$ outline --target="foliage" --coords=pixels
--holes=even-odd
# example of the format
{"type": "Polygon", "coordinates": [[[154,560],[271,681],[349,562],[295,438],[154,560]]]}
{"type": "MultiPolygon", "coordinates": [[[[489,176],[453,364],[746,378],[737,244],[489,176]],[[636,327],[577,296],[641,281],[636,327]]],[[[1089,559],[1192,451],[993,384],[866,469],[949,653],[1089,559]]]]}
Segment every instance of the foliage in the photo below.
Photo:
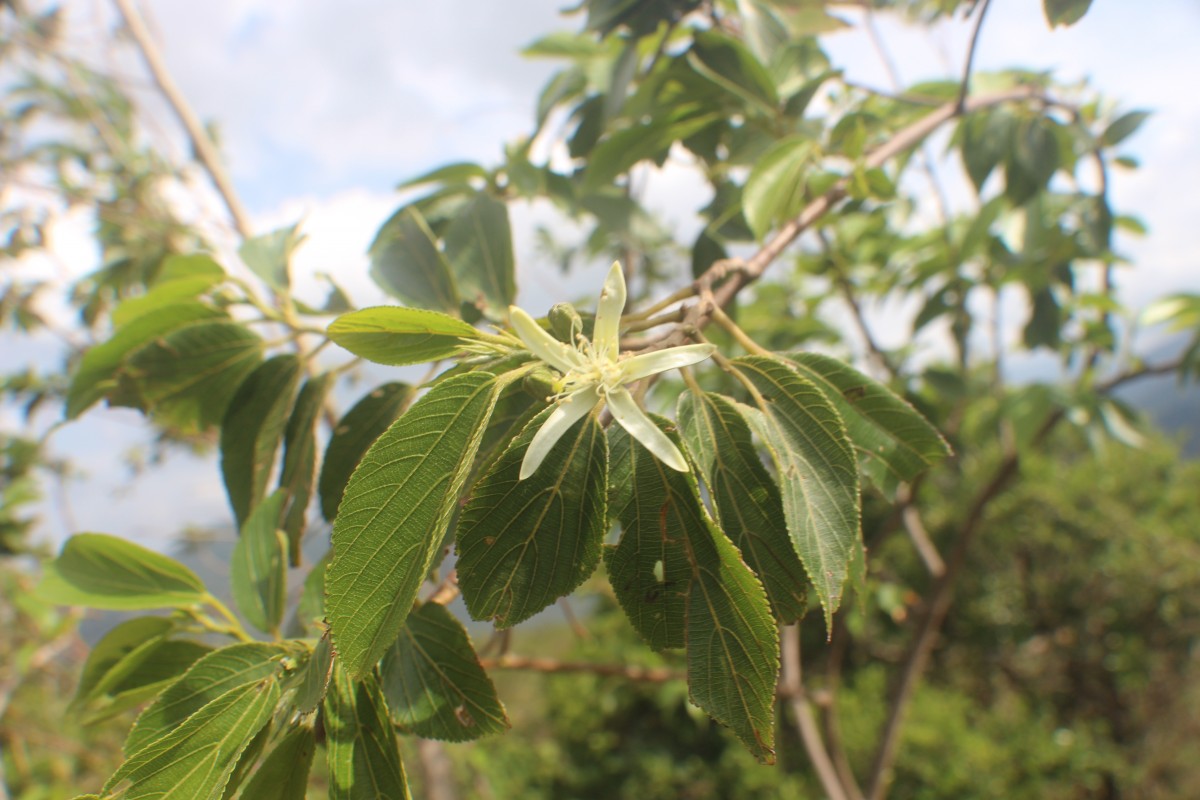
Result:
{"type": "MultiPolygon", "coordinates": [[[[1009,688],[983,726],[970,724],[994,687],[969,685],[997,663],[973,650],[932,653],[942,628],[984,611],[951,600],[1005,496],[1057,428],[1071,426],[1098,445],[1141,438],[1112,389],[1143,374],[1189,369],[1194,356],[1150,366],[1124,364],[1127,330],[1116,324],[1114,230],[1138,226],[1109,208],[1109,169],[1144,112],[1123,112],[1085,89],[1060,86],[1045,74],[967,75],[885,94],[847,84],[822,50],[819,34],[845,24],[824,3],[588,0],[582,32],[550,35],[526,52],[563,63],[541,96],[532,137],[507,147],[503,164],[445,166],[407,183],[426,193],[405,204],[380,229],[370,249],[371,277],[403,306],[354,309],[337,286],[318,309],[293,295],[294,251],[303,244],[295,226],[240,243],[240,270],[178,227],[154,191],[169,171],[152,156],[104,141],[72,142],[64,158],[43,159],[41,138],[15,158],[57,176],[63,195],[76,196],[65,163],[82,161],[97,181],[84,194],[98,208],[106,265],[77,288],[85,324],[104,332],[71,368],[63,407],[73,420],[103,401],[140,410],[165,436],[212,440],[240,538],[230,564],[233,610],[194,572],[172,558],[104,533],[78,533],[45,568],[37,596],[47,602],[153,613],[122,622],[91,650],[82,678],[80,704],[93,719],[143,706],[124,746],[125,761],[92,786],[102,797],[302,797],[315,770],[333,798],[410,797],[398,730],[431,740],[472,741],[509,725],[509,713],[466,628],[444,607],[461,592],[468,613],[503,632],[589,584],[665,663],[684,673],[687,702],[729,729],[744,751],[703,720],[683,738],[654,736],[693,718],[679,683],[665,697],[633,688],[601,689],[616,727],[642,726],[635,770],[617,777],[601,760],[566,775],[545,765],[543,752],[587,761],[596,711],[563,702],[580,715],[543,749],[511,763],[547,778],[537,791],[725,796],[777,784],[871,798],[929,786],[956,796],[1141,780],[1058,749],[1056,724],[1080,723],[1080,740],[1122,740],[1115,711],[1086,705],[1081,711],[1009,688]],[[554,305],[543,318],[512,306],[516,289],[510,203],[546,200],[589,231],[582,245],[560,248],[622,259],[609,270],[593,309],[554,305]],[[666,235],[634,190],[636,176],[684,161],[711,189],[690,242],[666,235]],[[990,349],[980,343],[1011,296],[1026,300],[1025,348],[1053,353],[1075,371],[1061,386],[1006,384],[998,338],[990,349]],[[932,214],[914,184],[912,151],[943,129],[976,196],[932,214]],[[419,387],[391,382],[370,390],[340,419],[331,402],[333,386],[362,359],[388,366],[432,364],[419,387]],[[916,305],[910,343],[883,348],[863,303],[902,297],[916,305]],[[287,585],[301,562],[311,502],[332,525],[329,548],[300,586],[287,585]],[[989,783],[962,771],[930,770],[944,737],[952,736],[962,762],[989,765],[989,783]],[[846,333],[822,321],[839,310],[853,319],[846,333]],[[128,218],[106,216],[110,184],[128,218]],[[827,653],[822,679],[812,679],[813,651],[827,653]],[[690,248],[690,270],[675,269],[681,247],[690,248]],[[825,728],[811,725],[819,689],[825,728]],[[781,762],[777,777],[747,766],[781,762]]],[[[99,98],[120,144],[134,141],[134,109],[100,76],[82,92],[37,80],[30,90],[75,127],[95,117],[80,97],[99,98]]],[[[1016,564],[1078,525],[1067,510],[1053,530],[1017,519],[1016,564]]],[[[1069,26],[1088,2],[1046,2],[1046,20],[1069,26]]],[[[48,36],[54,17],[17,17],[13,37],[48,36]]],[[[923,18],[953,12],[958,2],[896,4],[923,18]]],[[[1027,607],[1017,619],[1033,629],[1060,624],[1027,607]]],[[[1160,313],[1187,326],[1192,309],[1185,298],[1160,313]]],[[[204,132],[188,132],[220,188],[204,132]]],[[[983,564],[967,575],[1002,580],[983,564]]]]}

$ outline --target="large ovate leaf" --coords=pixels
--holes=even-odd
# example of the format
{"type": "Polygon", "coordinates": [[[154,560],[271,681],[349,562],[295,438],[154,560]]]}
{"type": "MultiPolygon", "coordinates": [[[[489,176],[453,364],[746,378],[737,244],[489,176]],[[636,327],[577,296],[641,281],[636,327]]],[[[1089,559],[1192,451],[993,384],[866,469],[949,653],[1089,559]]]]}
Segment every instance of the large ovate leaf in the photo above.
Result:
{"type": "Polygon", "coordinates": [[[774,115],[778,102],[776,87],[768,71],[758,60],[750,48],[733,37],[711,30],[698,32],[694,38],[694,43],[686,58],[695,71],[744,102],[746,110],[752,110],[770,117],[774,115]]]}
{"type": "Polygon", "coordinates": [[[247,800],[303,800],[307,796],[308,778],[316,748],[315,732],[312,726],[303,723],[296,726],[279,741],[259,766],[244,788],[241,796],[247,800]]]}
{"type": "Polygon", "coordinates": [[[327,331],[329,338],[352,353],[373,362],[390,365],[408,365],[443,359],[460,352],[464,344],[479,338],[479,332],[467,322],[440,312],[393,306],[379,306],[355,311],[342,315],[329,324],[327,331]]]}
{"type": "Polygon", "coordinates": [[[104,796],[118,796],[124,800],[221,800],[227,783],[243,753],[270,719],[280,698],[278,681],[271,677],[232,688],[209,702],[164,735],[131,755],[104,786],[104,796]]]}
{"type": "Polygon", "coordinates": [[[1105,146],[1113,147],[1122,142],[1138,130],[1141,126],[1152,114],[1148,111],[1131,111],[1122,115],[1109,124],[1100,137],[1100,143],[1105,146]]]}
{"type": "Polygon", "coordinates": [[[278,488],[287,494],[283,516],[282,526],[287,538],[291,566],[299,566],[301,557],[301,542],[306,526],[306,517],[316,478],[316,429],[329,392],[335,381],[333,373],[325,373],[306,381],[299,394],[284,431],[284,452],[278,488]]]}
{"type": "Polygon", "coordinates": [[[743,558],[762,582],[776,616],[781,623],[786,624],[803,618],[807,605],[807,577],[789,536],[779,491],[763,464],[753,444],[749,428],[733,403],[722,395],[686,393],[680,397],[678,417],[683,439],[707,486],[721,528],[741,552],[743,558]]]}
{"type": "Polygon", "coordinates": [[[909,481],[951,453],[949,445],[937,430],[908,403],[885,386],[864,375],[845,363],[824,355],[809,352],[790,355],[789,360],[798,372],[815,385],[838,411],[846,426],[851,442],[867,460],[866,471],[879,486],[889,488],[899,481],[909,481]]]}
{"type": "Polygon", "coordinates": [[[473,618],[492,620],[500,629],[522,622],[578,587],[598,566],[606,528],[607,448],[604,433],[593,413],[579,421],[559,439],[536,472],[521,481],[519,473],[528,445],[554,409],[546,409],[531,421],[475,485],[458,524],[456,569],[464,599],[473,618]]]}
{"type": "Polygon", "coordinates": [[[444,255],[438,248],[436,238],[421,213],[415,207],[409,206],[400,210],[382,225],[370,247],[370,275],[382,289],[403,302],[413,306],[455,313],[459,310],[459,300],[450,265],[444,255]]]}
{"type": "Polygon", "coordinates": [[[171,640],[167,638],[177,628],[170,619],[158,617],[139,617],[121,623],[108,632],[89,653],[72,706],[80,712],[87,725],[107,718],[140,704],[156,694],[185,671],[211,648],[189,640],[171,640]]]}
{"type": "Polygon", "coordinates": [[[1087,12],[1093,0],[1043,0],[1044,11],[1047,21],[1051,28],[1072,25],[1081,19],[1087,12]]]}
{"type": "Polygon", "coordinates": [[[475,372],[449,378],[437,384],[372,444],[348,482],[332,532],[333,556],[326,575],[326,610],[340,658],[352,677],[366,676],[398,634],[439,549],[488,420],[505,381],[490,374],[475,372]]]}
{"type": "Polygon", "coordinates": [[[152,413],[161,421],[185,431],[197,431],[220,423],[232,398],[243,381],[261,360],[262,340],[245,326],[230,322],[201,322],[174,331],[144,346],[130,356],[122,368],[120,404],[131,405],[152,413]]]}
{"type": "Polygon", "coordinates": [[[81,533],[68,539],[58,557],[44,566],[43,579],[36,589],[39,596],[52,603],[116,610],[137,610],[168,607],[187,607],[203,603],[208,595],[200,578],[184,565],[170,558],[118,537],[96,533],[81,533]]]}
{"type": "Polygon", "coordinates": [[[219,264],[208,255],[201,254],[173,255],[166,259],[156,279],[144,295],[125,299],[113,310],[111,319],[114,327],[119,329],[136,319],[154,311],[196,298],[224,281],[226,276],[219,264]]]}
{"type": "Polygon", "coordinates": [[[734,363],[755,388],[762,402],[761,408],[738,407],[766,445],[774,463],[788,527],[795,548],[817,592],[825,613],[827,626],[832,624],[832,614],[840,604],[849,562],[860,543],[860,498],[857,466],[842,418],[820,390],[786,363],[771,357],[752,356],[739,359],[734,363]]]}
{"type": "Polygon", "coordinates": [[[221,469],[228,496],[239,526],[244,524],[252,511],[263,498],[301,375],[301,364],[296,356],[288,354],[273,357],[258,365],[238,388],[223,419],[220,439],[221,469]]]}
{"type": "Polygon", "coordinates": [[[248,239],[240,245],[238,252],[244,263],[271,288],[277,291],[286,291],[291,285],[290,265],[292,254],[305,237],[298,232],[299,225],[293,225],[248,239]]]}
{"type": "Polygon", "coordinates": [[[743,211],[747,222],[757,238],[762,239],[775,223],[793,216],[800,210],[805,196],[805,179],[814,151],[814,144],[810,139],[793,135],[776,142],[755,164],[746,182],[743,192],[743,211]]]}
{"type": "Polygon", "coordinates": [[[445,252],[453,271],[460,298],[465,302],[502,315],[516,297],[512,235],[507,205],[487,192],[479,192],[460,209],[447,228],[444,236],[445,252]]]}
{"type": "Polygon", "coordinates": [[[73,419],[116,387],[115,373],[126,357],[155,338],[196,322],[221,318],[225,316],[223,311],[198,301],[190,300],[171,304],[140,315],[116,331],[110,339],[89,349],[83,356],[74,371],[66,400],[66,416],[73,419]]]}
{"type": "Polygon", "coordinates": [[[336,515],[347,482],[362,456],[376,439],[400,416],[414,396],[414,389],[406,383],[392,382],[377,387],[358,401],[337,423],[326,449],[318,482],[318,490],[323,517],[331,522],[336,515]]]}
{"type": "Polygon", "coordinates": [[[404,730],[423,737],[451,741],[466,741],[503,731],[509,727],[508,719],[491,680],[481,665],[464,627],[450,612],[437,603],[424,603],[410,614],[400,635],[383,660],[380,671],[382,688],[392,720],[404,730]]]}
{"type": "Polygon", "coordinates": [[[334,655],[329,635],[323,635],[318,641],[299,675],[298,682],[292,702],[295,708],[303,714],[312,713],[320,706],[324,698],[333,672],[334,655]]]}
{"type": "Polygon", "coordinates": [[[608,137],[593,150],[583,176],[583,190],[593,191],[609,183],[642,160],[665,158],[672,144],[695,134],[721,119],[720,114],[706,113],[694,105],[675,109],[669,114],[631,126],[608,137]]]}
{"type": "Polygon", "coordinates": [[[257,642],[234,644],[209,653],[194,663],[180,679],[161,694],[138,717],[125,740],[124,752],[131,757],[160,741],[194,714],[226,693],[250,685],[256,685],[274,677],[280,670],[280,660],[286,652],[280,646],[257,642]]]}
{"type": "Polygon", "coordinates": [[[761,762],[774,763],[774,717],[775,689],[778,677],[778,632],[765,591],[753,572],[741,559],[735,547],[703,512],[694,477],[682,474],[682,479],[690,484],[704,525],[688,525],[686,543],[694,574],[688,593],[686,639],[688,687],[692,701],[719,722],[728,726],[761,762]]]}
{"type": "Polygon", "coordinates": [[[287,542],[279,527],[286,494],[277,491],[256,507],[243,526],[230,561],[230,581],[233,597],[238,609],[250,624],[262,632],[273,634],[277,632],[284,613],[286,598],[286,560],[287,542]]]}
{"type": "Polygon", "coordinates": [[[344,669],[335,666],[334,675],[324,704],[327,757],[329,769],[329,799],[337,800],[410,800],[410,795],[396,740],[378,680],[373,672],[368,672],[363,681],[353,681],[344,669]]]}
{"type": "Polygon", "coordinates": [[[622,530],[617,546],[605,546],[604,558],[610,581],[618,601],[635,628],[651,646],[657,649],[681,647],[685,644],[687,593],[692,571],[685,544],[689,527],[704,526],[703,517],[680,473],[663,464],[619,426],[613,425],[608,430],[610,453],[610,516],[615,517],[622,530]]]}

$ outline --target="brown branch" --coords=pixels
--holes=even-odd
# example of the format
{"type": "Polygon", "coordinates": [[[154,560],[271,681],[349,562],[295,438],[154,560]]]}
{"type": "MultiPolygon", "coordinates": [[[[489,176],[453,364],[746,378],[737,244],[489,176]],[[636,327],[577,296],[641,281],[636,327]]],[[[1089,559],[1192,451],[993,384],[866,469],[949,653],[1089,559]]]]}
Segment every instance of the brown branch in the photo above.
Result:
{"type": "Polygon", "coordinates": [[[113,0],[153,79],[184,128],[197,160],[207,172],[226,206],[240,236],[246,240],[254,234],[250,218],[222,164],[215,145],[170,74],[158,48],[144,22],[130,0],[113,0]]]}
{"type": "MultiPolygon", "coordinates": [[[[847,196],[847,180],[841,180],[811,202],[793,219],[782,226],[755,254],[745,261],[729,259],[716,262],[692,284],[700,298],[689,306],[683,322],[669,333],[642,341],[643,350],[661,349],[686,343],[694,331],[704,328],[711,320],[713,306],[727,307],[742,289],[760,278],[765,271],[798,237],[847,196]]],[[[947,103],[899,131],[889,140],[870,153],[863,163],[867,169],[876,168],[919,144],[942,125],[958,116],[1012,101],[1032,99],[1043,96],[1037,87],[1024,86],[1013,89],[969,98],[960,109],[957,102],[947,103]]]]}
{"type": "Polygon", "coordinates": [[[979,10],[970,41],[964,67],[956,106],[961,114],[967,100],[974,59],[984,19],[990,4],[990,0],[978,0],[979,10]]]}
{"type": "Polygon", "coordinates": [[[783,628],[781,640],[782,661],[781,692],[789,701],[796,725],[815,772],[829,800],[851,800],[831,760],[813,714],[811,706],[803,684],[798,625],[791,625],[783,628]]]}
{"type": "Polygon", "coordinates": [[[670,668],[652,667],[643,667],[631,665],[560,661],[556,659],[507,654],[494,658],[483,658],[479,661],[485,669],[502,669],[532,671],[551,674],[570,673],[579,673],[603,676],[619,677],[638,682],[661,683],[678,680],[686,680],[684,675],[670,668]]]}

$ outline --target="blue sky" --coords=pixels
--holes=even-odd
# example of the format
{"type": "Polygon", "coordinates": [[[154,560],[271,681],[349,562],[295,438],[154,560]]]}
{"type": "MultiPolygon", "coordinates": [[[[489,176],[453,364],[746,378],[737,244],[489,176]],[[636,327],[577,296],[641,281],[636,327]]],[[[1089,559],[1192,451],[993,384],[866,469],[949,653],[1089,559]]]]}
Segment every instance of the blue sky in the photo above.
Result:
{"type": "MultiPolygon", "coordinates": [[[[303,219],[309,239],[296,264],[302,276],[324,269],[343,277],[360,305],[383,299],[366,279],[365,249],[377,227],[399,203],[393,187],[403,179],[452,160],[499,161],[503,143],[529,130],[537,92],[555,65],[522,59],[519,48],[552,29],[578,27],[580,18],[559,15],[564,0],[444,0],[437,2],[222,0],[188,3],[155,0],[142,3],[176,79],[201,116],[216,123],[234,180],[261,230],[303,219]]],[[[1148,108],[1156,114],[1125,148],[1143,162],[1142,171],[1117,175],[1114,190],[1117,208],[1136,210],[1152,229],[1149,238],[1119,243],[1140,268],[1119,278],[1127,300],[1137,306],[1165,290],[1200,289],[1200,194],[1193,188],[1200,184],[1200,103],[1192,82],[1200,72],[1200,5],[1191,0],[1158,0],[1148,3],[1096,0],[1093,10],[1073,29],[1048,31],[1039,0],[998,0],[992,4],[976,63],[980,71],[1018,65],[1053,70],[1062,78],[1088,79],[1125,108],[1148,108]]],[[[51,502],[44,533],[57,540],[72,530],[103,530],[150,543],[164,542],[186,524],[221,525],[229,516],[214,458],[177,455],[138,482],[119,466],[121,453],[144,442],[145,433],[132,412],[99,410],[55,435],[55,452],[75,459],[87,476],[69,486],[69,513],[51,502]]],[[[964,23],[947,24],[929,34],[915,33],[880,19],[880,29],[905,82],[959,74],[969,29],[964,23]]],[[[515,215],[521,274],[538,274],[539,291],[524,300],[531,306],[592,291],[590,275],[577,285],[536,266],[529,230],[540,212],[524,210],[515,215]]],[[[680,227],[691,225],[698,182],[682,168],[670,168],[652,181],[647,199],[680,227]]],[[[866,38],[856,33],[831,36],[825,46],[853,79],[889,89],[887,73],[866,38]]],[[[95,266],[85,238],[89,220],[73,220],[61,229],[68,260],[80,273],[95,266]]],[[[87,3],[73,8],[80,29],[101,30],[107,19],[87,3]]],[[[171,131],[169,115],[151,106],[156,130],[171,131]]],[[[317,296],[317,283],[309,277],[300,284],[317,296]]],[[[21,358],[42,359],[33,349],[21,358]]]]}

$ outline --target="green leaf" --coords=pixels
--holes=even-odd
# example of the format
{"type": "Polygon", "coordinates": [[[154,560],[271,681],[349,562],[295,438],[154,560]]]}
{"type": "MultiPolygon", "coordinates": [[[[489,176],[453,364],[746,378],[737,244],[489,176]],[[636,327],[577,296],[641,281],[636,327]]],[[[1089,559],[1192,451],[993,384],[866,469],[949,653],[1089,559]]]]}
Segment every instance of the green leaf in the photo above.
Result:
{"type": "Polygon", "coordinates": [[[753,445],[750,430],[733,403],[723,396],[710,393],[696,395],[689,392],[680,396],[678,418],[683,438],[706,483],[721,527],[741,552],[742,556],[763,583],[776,616],[783,625],[802,619],[807,607],[807,577],[789,536],[779,490],[769,475],[753,445]]]}
{"type": "Polygon", "coordinates": [[[153,412],[158,419],[186,431],[199,430],[219,423],[239,386],[261,359],[262,340],[243,325],[230,322],[201,322],[172,332],[140,349],[129,358],[122,371],[122,404],[131,405],[153,412]]]}
{"type": "Polygon", "coordinates": [[[306,526],[306,517],[316,477],[316,429],[324,408],[328,393],[335,381],[333,373],[325,373],[307,380],[299,394],[284,432],[284,451],[279,488],[287,493],[282,526],[287,536],[291,566],[299,566],[302,554],[301,542],[306,526]]]}
{"type": "Polygon", "coordinates": [[[1136,132],[1151,115],[1150,111],[1132,111],[1124,114],[1112,122],[1105,130],[1100,137],[1100,142],[1103,146],[1114,147],[1136,132]]]}
{"type": "Polygon", "coordinates": [[[127,356],[155,338],[198,321],[224,317],[224,312],[209,305],[196,301],[184,301],[151,311],[137,317],[115,332],[110,339],[91,348],[84,354],[74,372],[67,394],[67,418],[75,418],[116,386],[114,375],[127,356]]]}
{"type": "Polygon", "coordinates": [[[512,235],[507,205],[486,192],[478,192],[456,215],[446,230],[444,237],[445,254],[452,268],[461,299],[483,310],[502,316],[516,297],[512,235]]]}
{"type": "Polygon", "coordinates": [[[637,124],[613,134],[595,147],[590,156],[583,176],[582,189],[586,192],[593,191],[611,182],[640,161],[664,157],[672,144],[695,134],[724,117],[716,113],[702,113],[697,105],[689,105],[674,109],[671,113],[637,124]]]}
{"type": "Polygon", "coordinates": [[[1072,25],[1084,16],[1090,7],[1092,0],[1043,0],[1044,11],[1047,21],[1051,28],[1059,26],[1068,26],[1072,25]]]}
{"type": "Polygon", "coordinates": [[[476,739],[489,734],[502,732],[509,727],[508,719],[491,680],[480,664],[465,628],[448,610],[436,603],[424,603],[411,613],[401,634],[383,660],[381,667],[382,688],[393,721],[407,731],[422,737],[459,742],[476,739]]]}
{"type": "Polygon", "coordinates": [[[758,409],[738,407],[766,445],[776,469],[788,527],[795,548],[812,581],[825,612],[827,628],[840,603],[850,561],[860,541],[860,498],[857,466],[843,420],[819,389],[775,357],[749,356],[734,362],[760,395],[764,404],[758,409]]]}
{"type": "Polygon", "coordinates": [[[230,581],[233,598],[239,610],[249,623],[259,630],[269,634],[277,633],[284,611],[286,599],[286,539],[278,528],[286,495],[281,491],[277,491],[256,507],[243,526],[231,558],[230,569],[230,581]]]}
{"type": "Polygon", "coordinates": [[[475,182],[489,180],[489,172],[483,167],[475,163],[467,162],[458,162],[445,165],[403,182],[396,187],[401,190],[421,185],[437,183],[447,185],[470,185],[475,182]]]}
{"type": "Polygon", "coordinates": [[[89,653],[72,706],[82,712],[86,725],[105,719],[143,702],[179,676],[197,659],[209,651],[209,647],[187,640],[171,641],[166,638],[177,629],[168,618],[140,617],[119,624],[106,634],[89,653]]]}
{"type": "Polygon", "coordinates": [[[977,113],[966,118],[961,124],[961,153],[965,169],[978,193],[992,172],[1004,159],[1012,144],[1015,121],[1007,111],[999,109],[986,113],[977,113]]]}
{"type": "Polygon", "coordinates": [[[327,756],[329,768],[329,800],[410,800],[410,795],[392,727],[378,681],[373,672],[368,671],[363,682],[353,682],[344,669],[335,666],[332,684],[324,703],[327,756]]]}
{"type": "Polygon", "coordinates": [[[460,304],[450,265],[437,246],[437,240],[421,213],[415,207],[409,206],[400,210],[385,222],[378,232],[369,249],[371,278],[385,291],[409,305],[457,313],[460,304]]]}
{"type": "Polygon", "coordinates": [[[203,603],[208,596],[204,583],[189,569],[175,560],[118,537],[96,533],[82,533],[67,539],[58,558],[44,565],[44,575],[36,591],[41,598],[52,603],[115,610],[137,610],[167,607],[189,607],[203,603]]]}
{"type": "Polygon", "coordinates": [[[1006,196],[1015,205],[1021,205],[1045,188],[1059,166],[1060,152],[1052,121],[1036,117],[1024,120],[1018,126],[1016,136],[1005,160],[1006,196]]]}
{"type": "Polygon", "coordinates": [[[549,407],[532,420],[474,487],[458,524],[456,566],[462,595],[473,618],[491,620],[501,629],[522,622],[578,587],[598,566],[605,532],[605,496],[607,489],[607,452],[604,434],[594,414],[580,420],[560,438],[534,475],[520,481],[519,469],[530,442],[552,411],[549,407]]]}
{"type": "Polygon", "coordinates": [[[308,778],[316,747],[315,732],[312,726],[302,723],[296,726],[281,740],[275,746],[263,761],[242,791],[241,796],[247,800],[303,800],[307,796],[308,778]]]}
{"type": "Polygon", "coordinates": [[[144,295],[123,300],[112,312],[113,326],[119,328],[146,314],[168,306],[194,299],[225,280],[226,276],[222,268],[210,256],[198,254],[185,256],[176,255],[167,259],[159,275],[144,295]]]}
{"type": "Polygon", "coordinates": [[[273,357],[262,363],[245,379],[230,402],[222,423],[220,441],[221,469],[225,485],[238,525],[242,526],[263,498],[301,375],[301,363],[295,355],[287,354],[273,357]]]}
{"type": "Polygon", "coordinates": [[[704,514],[693,476],[681,476],[691,486],[695,505],[705,524],[686,526],[688,555],[695,573],[688,592],[686,642],[689,695],[694,702],[719,722],[728,726],[761,762],[774,763],[774,712],[779,646],[777,630],[764,589],[750,568],[742,561],[736,549],[704,514]]]}
{"type": "Polygon", "coordinates": [[[120,674],[121,678],[105,682],[103,690],[94,694],[82,708],[82,724],[93,725],[109,719],[145,703],[170,685],[199,659],[212,650],[209,646],[187,640],[164,640],[140,650],[113,670],[113,676],[120,674]]]}
{"type": "Polygon", "coordinates": [[[747,179],[743,193],[743,211],[748,224],[758,239],[762,239],[774,223],[794,216],[802,206],[805,194],[805,177],[814,153],[814,143],[806,137],[792,136],[778,141],[758,160],[747,179]]]}
{"type": "Polygon", "coordinates": [[[286,292],[291,284],[290,265],[292,254],[305,237],[298,232],[299,224],[276,230],[244,241],[239,248],[239,256],[249,269],[275,291],[286,292]]]}
{"type": "Polygon", "coordinates": [[[316,710],[324,699],[333,670],[334,655],[330,637],[324,634],[318,641],[304,667],[293,700],[293,705],[301,714],[307,714],[316,710]]]}
{"type": "Polygon", "coordinates": [[[271,677],[236,687],[209,702],[164,735],[131,755],[104,786],[104,796],[119,794],[121,800],[219,800],[243,752],[263,727],[268,724],[280,697],[279,683],[271,677]]]}
{"type": "Polygon", "coordinates": [[[770,118],[774,118],[779,101],[775,85],[768,71],[749,48],[734,38],[712,30],[696,32],[693,45],[687,56],[688,62],[696,72],[744,102],[747,110],[756,110],[770,118]]]}
{"type": "Polygon", "coordinates": [[[273,738],[273,717],[263,726],[242,751],[221,795],[221,800],[233,800],[238,793],[241,785],[249,773],[259,761],[268,741],[273,738]]]}
{"type": "Polygon", "coordinates": [[[326,576],[326,609],[336,648],[351,676],[366,676],[397,635],[438,552],[485,427],[505,381],[485,373],[472,372],[443,380],[422,397],[372,445],[351,477],[334,524],[332,536],[334,554],[326,576]]]}
{"type": "Polygon", "coordinates": [[[364,309],[345,314],[332,321],[326,331],[331,340],[358,356],[377,363],[391,365],[417,364],[449,357],[459,353],[467,342],[477,340],[481,334],[474,327],[458,318],[437,312],[393,306],[383,306],[364,309]]]}
{"type": "Polygon", "coordinates": [[[286,652],[278,645],[254,642],[234,644],[209,653],[194,663],[180,679],[161,694],[138,716],[124,744],[125,755],[132,757],[148,748],[153,749],[192,716],[223,696],[241,688],[257,686],[277,675],[280,670],[280,659],[286,652]]]}
{"type": "Polygon", "coordinates": [[[882,487],[888,487],[898,481],[909,481],[950,454],[950,447],[938,431],[908,403],[889,389],[842,362],[824,355],[809,352],[793,354],[788,357],[799,373],[817,387],[837,410],[845,424],[851,442],[869,461],[866,472],[882,487]]]}
{"type": "Polygon", "coordinates": [[[324,456],[318,483],[318,491],[325,520],[332,521],[336,515],[346,485],[353,471],[368,448],[405,410],[415,393],[412,387],[403,383],[394,382],[381,385],[363,397],[339,421],[332,434],[324,456]]]}
{"type": "Polygon", "coordinates": [[[307,632],[318,629],[325,616],[324,605],[324,584],[325,572],[332,554],[332,550],[327,550],[320,560],[316,562],[306,575],[296,614],[299,622],[307,632]]]}
{"type": "Polygon", "coordinates": [[[621,533],[617,546],[606,546],[604,556],[609,578],[619,603],[634,627],[653,648],[660,649],[684,646],[688,586],[693,574],[685,543],[691,527],[704,527],[703,515],[693,499],[683,475],[663,464],[619,426],[613,425],[608,430],[610,454],[610,513],[620,523],[621,533]]]}
{"type": "Polygon", "coordinates": [[[101,690],[102,682],[112,680],[110,676],[115,668],[141,647],[161,641],[175,629],[175,625],[170,619],[163,617],[137,617],[116,625],[93,646],[84,664],[73,704],[82,704],[90,696],[101,690]]]}

